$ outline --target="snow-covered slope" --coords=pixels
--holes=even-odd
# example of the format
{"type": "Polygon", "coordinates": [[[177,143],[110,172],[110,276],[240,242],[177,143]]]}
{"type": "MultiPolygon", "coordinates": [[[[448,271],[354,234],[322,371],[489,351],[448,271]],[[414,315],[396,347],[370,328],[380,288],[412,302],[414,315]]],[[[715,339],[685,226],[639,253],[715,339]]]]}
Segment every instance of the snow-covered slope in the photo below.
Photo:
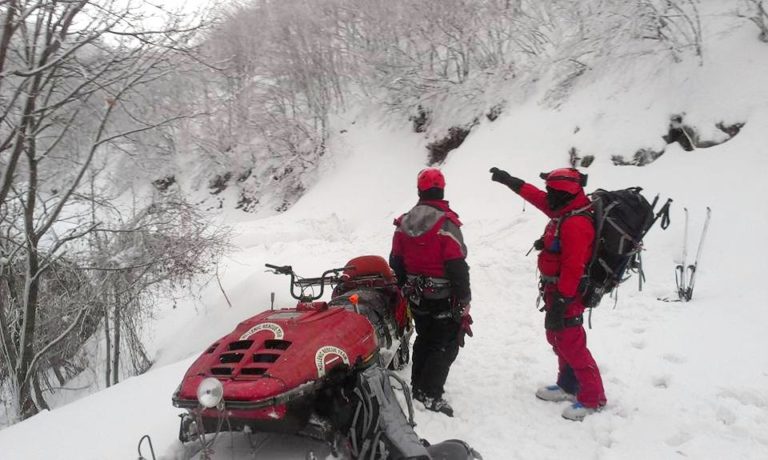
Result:
{"type": "MultiPolygon", "coordinates": [[[[446,196],[463,219],[473,286],[474,338],[468,339],[449,375],[446,396],[457,411],[454,419],[422,410],[416,413],[417,433],[432,441],[457,437],[468,441],[489,460],[517,458],[768,458],[768,336],[764,331],[768,319],[763,284],[768,267],[764,249],[768,215],[768,84],[768,48],[748,25],[737,28],[723,20],[707,22],[707,47],[703,67],[695,61],[655,68],[653,56],[585,75],[570,98],[556,110],[539,105],[543,90],[518,99],[496,122],[483,121],[442,166],[447,179],[446,196]],[[647,238],[644,262],[648,281],[640,293],[633,278],[621,287],[617,306],[608,298],[594,313],[588,343],[602,371],[609,403],[605,410],[578,424],[561,419],[562,406],[535,400],[535,387],[554,381],[556,361],[544,338],[542,314],[534,308],[536,293],[535,257],[525,255],[547,220],[510,191],[489,180],[488,168],[495,165],[539,185],[538,173],[567,165],[567,151],[572,146],[598,159],[586,171],[590,176],[588,189],[642,186],[648,197],[674,198],[671,227],[664,232],[656,226],[647,238]],[[640,147],[659,148],[671,113],[681,113],[704,133],[712,133],[716,122],[746,122],[740,133],[726,144],[688,152],[672,144],[657,161],[643,168],[611,165],[611,154],[630,156],[640,147]],[[664,303],[656,298],[675,295],[674,266],[680,261],[684,207],[691,213],[690,253],[695,252],[707,205],[713,213],[692,302],[664,303]]],[[[415,175],[424,165],[424,139],[404,125],[385,123],[371,111],[339,118],[319,184],[283,215],[254,220],[246,215],[227,217],[235,229],[237,250],[220,269],[222,283],[232,303],[231,309],[214,282],[200,306],[192,303],[165,311],[155,330],[156,365],[150,373],[0,431],[1,459],[136,459],[136,442],[149,433],[159,457],[178,458],[183,454],[176,437],[179,411],[170,406],[171,394],[195,355],[242,319],[269,307],[269,293],[275,291],[278,305],[290,305],[286,279],[265,273],[263,263],[292,264],[299,273],[312,276],[362,254],[388,255],[393,219],[415,203],[415,175]]],[[[250,448],[230,452],[228,441],[220,443],[217,458],[254,458],[250,448]]],[[[257,458],[277,458],[275,450],[290,443],[281,438],[256,453],[257,458]]],[[[302,447],[291,457],[281,453],[278,458],[304,458],[302,447]]]]}

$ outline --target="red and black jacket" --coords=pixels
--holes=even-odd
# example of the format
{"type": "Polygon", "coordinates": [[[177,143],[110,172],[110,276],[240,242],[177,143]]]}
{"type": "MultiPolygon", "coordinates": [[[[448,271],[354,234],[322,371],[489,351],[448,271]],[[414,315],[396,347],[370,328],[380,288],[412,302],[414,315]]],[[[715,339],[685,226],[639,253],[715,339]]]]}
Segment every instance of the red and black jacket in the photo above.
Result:
{"type": "Polygon", "coordinates": [[[467,251],[460,228],[461,224],[457,214],[450,209],[448,201],[442,200],[421,200],[412,209],[395,220],[396,229],[393,237],[390,264],[395,272],[401,286],[405,283],[408,275],[419,275],[448,279],[451,283],[452,296],[459,302],[468,303],[471,299],[469,276],[469,268],[466,262],[467,251]]]}
{"type": "Polygon", "coordinates": [[[544,294],[545,304],[548,309],[555,288],[563,297],[573,299],[565,313],[566,317],[579,316],[584,310],[581,293],[579,286],[588,264],[592,256],[595,234],[592,218],[588,211],[591,202],[582,189],[571,202],[561,209],[553,211],[548,207],[545,192],[530,184],[524,183],[518,193],[527,201],[542,211],[550,218],[542,237],[543,248],[538,257],[538,268],[544,280],[557,280],[545,283],[544,294]]]}

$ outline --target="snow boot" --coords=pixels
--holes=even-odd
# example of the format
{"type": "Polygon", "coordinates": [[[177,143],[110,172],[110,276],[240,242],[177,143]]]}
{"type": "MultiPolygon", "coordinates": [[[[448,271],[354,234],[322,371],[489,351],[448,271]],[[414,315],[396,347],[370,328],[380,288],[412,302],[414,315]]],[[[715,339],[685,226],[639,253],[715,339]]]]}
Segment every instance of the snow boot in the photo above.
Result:
{"type": "Polygon", "coordinates": [[[574,421],[581,421],[588,415],[590,415],[602,409],[602,406],[595,408],[590,408],[585,406],[579,402],[575,402],[565,409],[563,410],[562,415],[563,418],[574,421]]]}
{"type": "Polygon", "coordinates": [[[447,401],[442,398],[437,398],[425,397],[423,401],[422,401],[426,409],[432,411],[442,413],[450,417],[453,417],[453,409],[447,401]]]}
{"type": "Polygon", "coordinates": [[[551,386],[540,387],[536,392],[536,397],[542,400],[547,401],[553,402],[568,401],[575,401],[575,395],[568,393],[561,388],[557,385],[549,385],[551,386]]]}

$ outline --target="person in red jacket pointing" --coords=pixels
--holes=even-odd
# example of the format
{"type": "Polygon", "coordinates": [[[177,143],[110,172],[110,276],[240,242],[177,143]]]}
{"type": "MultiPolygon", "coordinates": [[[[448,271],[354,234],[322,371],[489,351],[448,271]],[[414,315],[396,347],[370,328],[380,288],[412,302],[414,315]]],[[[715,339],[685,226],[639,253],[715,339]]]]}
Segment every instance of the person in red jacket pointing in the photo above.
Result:
{"type": "Polygon", "coordinates": [[[396,229],[393,237],[390,263],[407,298],[414,321],[417,335],[413,348],[411,384],[414,399],[422,402],[427,409],[453,416],[453,409],[443,397],[445,383],[451,366],[458,354],[459,347],[464,346],[464,335],[472,336],[471,326],[472,320],[469,314],[471,295],[469,277],[469,268],[466,262],[467,249],[464,243],[458,216],[444,199],[445,179],[441,171],[435,168],[427,168],[418,173],[417,182],[419,201],[411,210],[395,220],[396,229]]]}
{"type": "Polygon", "coordinates": [[[606,399],[599,369],[587,347],[583,318],[584,307],[580,284],[592,255],[595,234],[591,213],[591,202],[584,192],[586,176],[571,168],[557,169],[540,176],[546,180],[546,192],[497,168],[491,168],[492,180],[504,184],[547,215],[550,219],[542,236],[533,246],[540,250],[538,257],[538,268],[540,272],[540,292],[544,301],[546,337],[558,358],[559,371],[556,384],[540,388],[535,392],[538,398],[548,401],[574,401],[562,412],[563,417],[573,420],[580,420],[603,407],[606,399]]]}

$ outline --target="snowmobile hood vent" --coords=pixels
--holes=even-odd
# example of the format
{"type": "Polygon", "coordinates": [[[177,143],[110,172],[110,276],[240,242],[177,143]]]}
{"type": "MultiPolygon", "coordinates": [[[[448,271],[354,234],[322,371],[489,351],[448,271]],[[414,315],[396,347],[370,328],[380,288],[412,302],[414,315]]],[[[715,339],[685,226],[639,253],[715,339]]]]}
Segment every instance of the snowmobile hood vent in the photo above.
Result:
{"type": "Polygon", "coordinates": [[[252,376],[263,375],[268,370],[265,368],[243,368],[241,372],[242,375],[247,375],[252,376]]]}
{"type": "Polygon", "coordinates": [[[237,363],[241,361],[244,355],[243,353],[222,353],[219,358],[219,359],[222,364],[233,363],[237,363]]]}
{"type": "Polygon", "coordinates": [[[242,340],[238,341],[235,341],[230,343],[228,347],[229,350],[244,350],[249,349],[252,344],[253,344],[253,340],[242,340]]]}
{"type": "Polygon", "coordinates": [[[253,360],[254,362],[263,363],[274,363],[281,356],[278,354],[273,354],[259,353],[253,355],[253,360]]]}
{"type": "Polygon", "coordinates": [[[265,349],[286,350],[290,347],[291,343],[290,341],[281,340],[275,339],[270,340],[265,340],[263,347],[265,349]]]}

